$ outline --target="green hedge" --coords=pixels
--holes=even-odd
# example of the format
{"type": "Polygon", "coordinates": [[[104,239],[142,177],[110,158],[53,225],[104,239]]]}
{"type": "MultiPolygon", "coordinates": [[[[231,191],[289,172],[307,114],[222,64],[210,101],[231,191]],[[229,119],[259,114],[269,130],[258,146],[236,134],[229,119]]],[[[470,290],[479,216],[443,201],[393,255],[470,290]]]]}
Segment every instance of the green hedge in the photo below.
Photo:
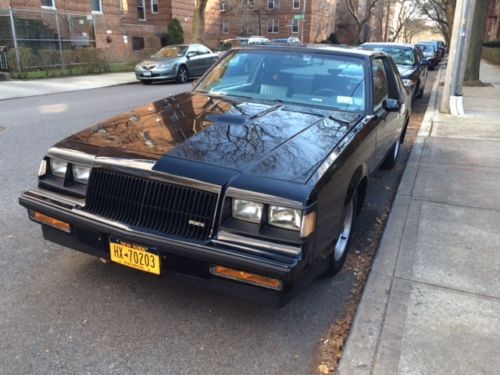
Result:
{"type": "Polygon", "coordinates": [[[500,39],[495,39],[497,40],[488,41],[484,41],[483,43],[483,47],[500,48],[500,39]]]}
{"type": "MultiPolygon", "coordinates": [[[[49,49],[40,50],[36,51],[28,48],[18,48],[20,68],[20,73],[18,70],[16,60],[16,49],[10,49],[7,54],[7,59],[9,68],[17,78],[27,78],[31,76],[27,74],[28,72],[37,71],[39,76],[44,71],[45,77],[56,76],[61,76],[60,72],[63,67],[61,60],[61,53],[59,50],[49,49]]],[[[64,73],[69,72],[66,75],[79,74],[101,73],[111,71],[103,50],[94,48],[85,48],[81,47],[73,50],[64,50],[62,53],[62,58],[64,62],[64,73]]]]}
{"type": "Polygon", "coordinates": [[[500,65],[500,47],[496,48],[484,47],[482,50],[482,57],[489,62],[498,65],[500,65]]]}

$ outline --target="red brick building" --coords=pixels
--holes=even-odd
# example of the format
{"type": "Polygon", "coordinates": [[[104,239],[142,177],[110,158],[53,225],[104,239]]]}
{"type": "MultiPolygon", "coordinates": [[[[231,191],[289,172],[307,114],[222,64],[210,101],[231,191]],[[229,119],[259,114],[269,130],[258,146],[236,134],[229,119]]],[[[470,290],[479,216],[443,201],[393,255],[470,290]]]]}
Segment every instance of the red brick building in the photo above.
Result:
{"type": "Polygon", "coordinates": [[[500,0],[490,0],[489,3],[485,31],[485,40],[494,40],[500,38],[500,0]]]}
{"type": "Polygon", "coordinates": [[[240,36],[261,35],[270,39],[277,38],[286,38],[292,36],[296,36],[304,42],[318,42],[326,39],[335,27],[335,20],[336,0],[219,0],[220,10],[220,29],[219,36],[221,40],[240,36]]]}
{"type": "MultiPolygon", "coordinates": [[[[64,49],[70,46],[93,46],[105,50],[110,61],[126,61],[149,54],[166,43],[168,23],[175,17],[179,19],[184,30],[185,41],[190,41],[194,1],[190,0],[179,1],[171,0],[0,0],[0,45],[13,46],[8,10],[10,4],[15,20],[18,45],[36,49],[47,49],[54,48],[54,42],[50,42],[59,31],[64,49]]],[[[213,30],[205,35],[212,45],[217,45],[216,38],[220,29],[218,19],[213,18],[213,8],[218,9],[218,0],[210,0],[206,11],[212,12],[212,18],[207,21],[206,30],[213,30]]]]}

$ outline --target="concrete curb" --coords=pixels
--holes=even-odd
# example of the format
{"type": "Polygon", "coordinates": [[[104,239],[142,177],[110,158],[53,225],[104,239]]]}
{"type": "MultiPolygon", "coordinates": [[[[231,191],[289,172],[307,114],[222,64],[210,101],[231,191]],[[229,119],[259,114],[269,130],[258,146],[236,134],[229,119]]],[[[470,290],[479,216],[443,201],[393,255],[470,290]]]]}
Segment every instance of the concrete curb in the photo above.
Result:
{"type": "Polygon", "coordinates": [[[4,98],[0,98],[0,101],[5,101],[19,99],[31,98],[35,97],[40,96],[54,95],[64,93],[71,93],[81,91],[98,89],[105,88],[123,86],[128,85],[139,84],[140,82],[139,81],[133,82],[135,81],[131,81],[129,82],[125,82],[108,85],[103,86],[89,87],[79,89],[65,90],[58,91],[46,93],[41,93],[32,95],[20,96],[4,98]]]}
{"type": "Polygon", "coordinates": [[[379,342],[388,312],[388,307],[401,244],[410,208],[410,198],[417,175],[420,161],[427,137],[431,135],[433,118],[436,112],[439,85],[441,81],[444,69],[440,69],[436,77],[427,109],[416,140],[413,146],[401,181],[377,252],[351,328],[337,372],[342,375],[351,375],[372,374],[378,353],[379,342]]]}

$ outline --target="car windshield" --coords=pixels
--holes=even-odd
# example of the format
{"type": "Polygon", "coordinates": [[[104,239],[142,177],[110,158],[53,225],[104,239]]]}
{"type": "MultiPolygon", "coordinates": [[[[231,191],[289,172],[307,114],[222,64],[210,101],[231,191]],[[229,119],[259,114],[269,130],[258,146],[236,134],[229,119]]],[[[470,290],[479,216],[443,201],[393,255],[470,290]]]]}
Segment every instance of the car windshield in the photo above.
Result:
{"type": "Polygon", "coordinates": [[[434,46],[425,44],[421,45],[418,46],[422,49],[423,52],[428,53],[433,53],[435,49],[434,50],[434,46]]]}
{"type": "Polygon", "coordinates": [[[412,48],[397,47],[389,46],[377,46],[369,48],[377,51],[381,51],[386,53],[390,55],[398,65],[406,65],[411,66],[415,65],[415,60],[413,50],[412,48]]]}
{"type": "Polygon", "coordinates": [[[218,63],[204,79],[200,82],[195,91],[215,95],[226,95],[257,100],[290,103],[322,107],[347,111],[363,111],[365,107],[365,79],[363,59],[358,58],[319,53],[249,50],[235,50],[218,63]]]}
{"type": "Polygon", "coordinates": [[[158,58],[159,58],[179,57],[183,56],[188,48],[188,46],[169,46],[171,47],[167,47],[163,48],[153,55],[153,57],[158,58]]]}

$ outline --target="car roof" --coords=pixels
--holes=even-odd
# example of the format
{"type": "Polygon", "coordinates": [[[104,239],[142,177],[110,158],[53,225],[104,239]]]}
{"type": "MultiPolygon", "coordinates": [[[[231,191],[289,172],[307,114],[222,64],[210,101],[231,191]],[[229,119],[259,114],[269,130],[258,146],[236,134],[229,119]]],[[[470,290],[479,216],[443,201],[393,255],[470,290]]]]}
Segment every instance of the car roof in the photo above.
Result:
{"type": "Polygon", "coordinates": [[[359,49],[347,46],[340,47],[324,44],[296,44],[294,45],[290,44],[286,45],[284,44],[280,45],[276,44],[270,44],[268,45],[253,45],[243,48],[246,50],[259,50],[257,49],[266,50],[270,50],[281,51],[285,50],[290,51],[315,52],[329,52],[356,57],[367,58],[375,56],[386,56],[383,52],[369,50],[363,49],[359,49]]]}
{"type": "Polygon", "coordinates": [[[390,46],[408,48],[412,48],[416,47],[412,44],[407,43],[387,42],[371,42],[367,43],[364,43],[358,47],[371,46],[390,46]]]}

